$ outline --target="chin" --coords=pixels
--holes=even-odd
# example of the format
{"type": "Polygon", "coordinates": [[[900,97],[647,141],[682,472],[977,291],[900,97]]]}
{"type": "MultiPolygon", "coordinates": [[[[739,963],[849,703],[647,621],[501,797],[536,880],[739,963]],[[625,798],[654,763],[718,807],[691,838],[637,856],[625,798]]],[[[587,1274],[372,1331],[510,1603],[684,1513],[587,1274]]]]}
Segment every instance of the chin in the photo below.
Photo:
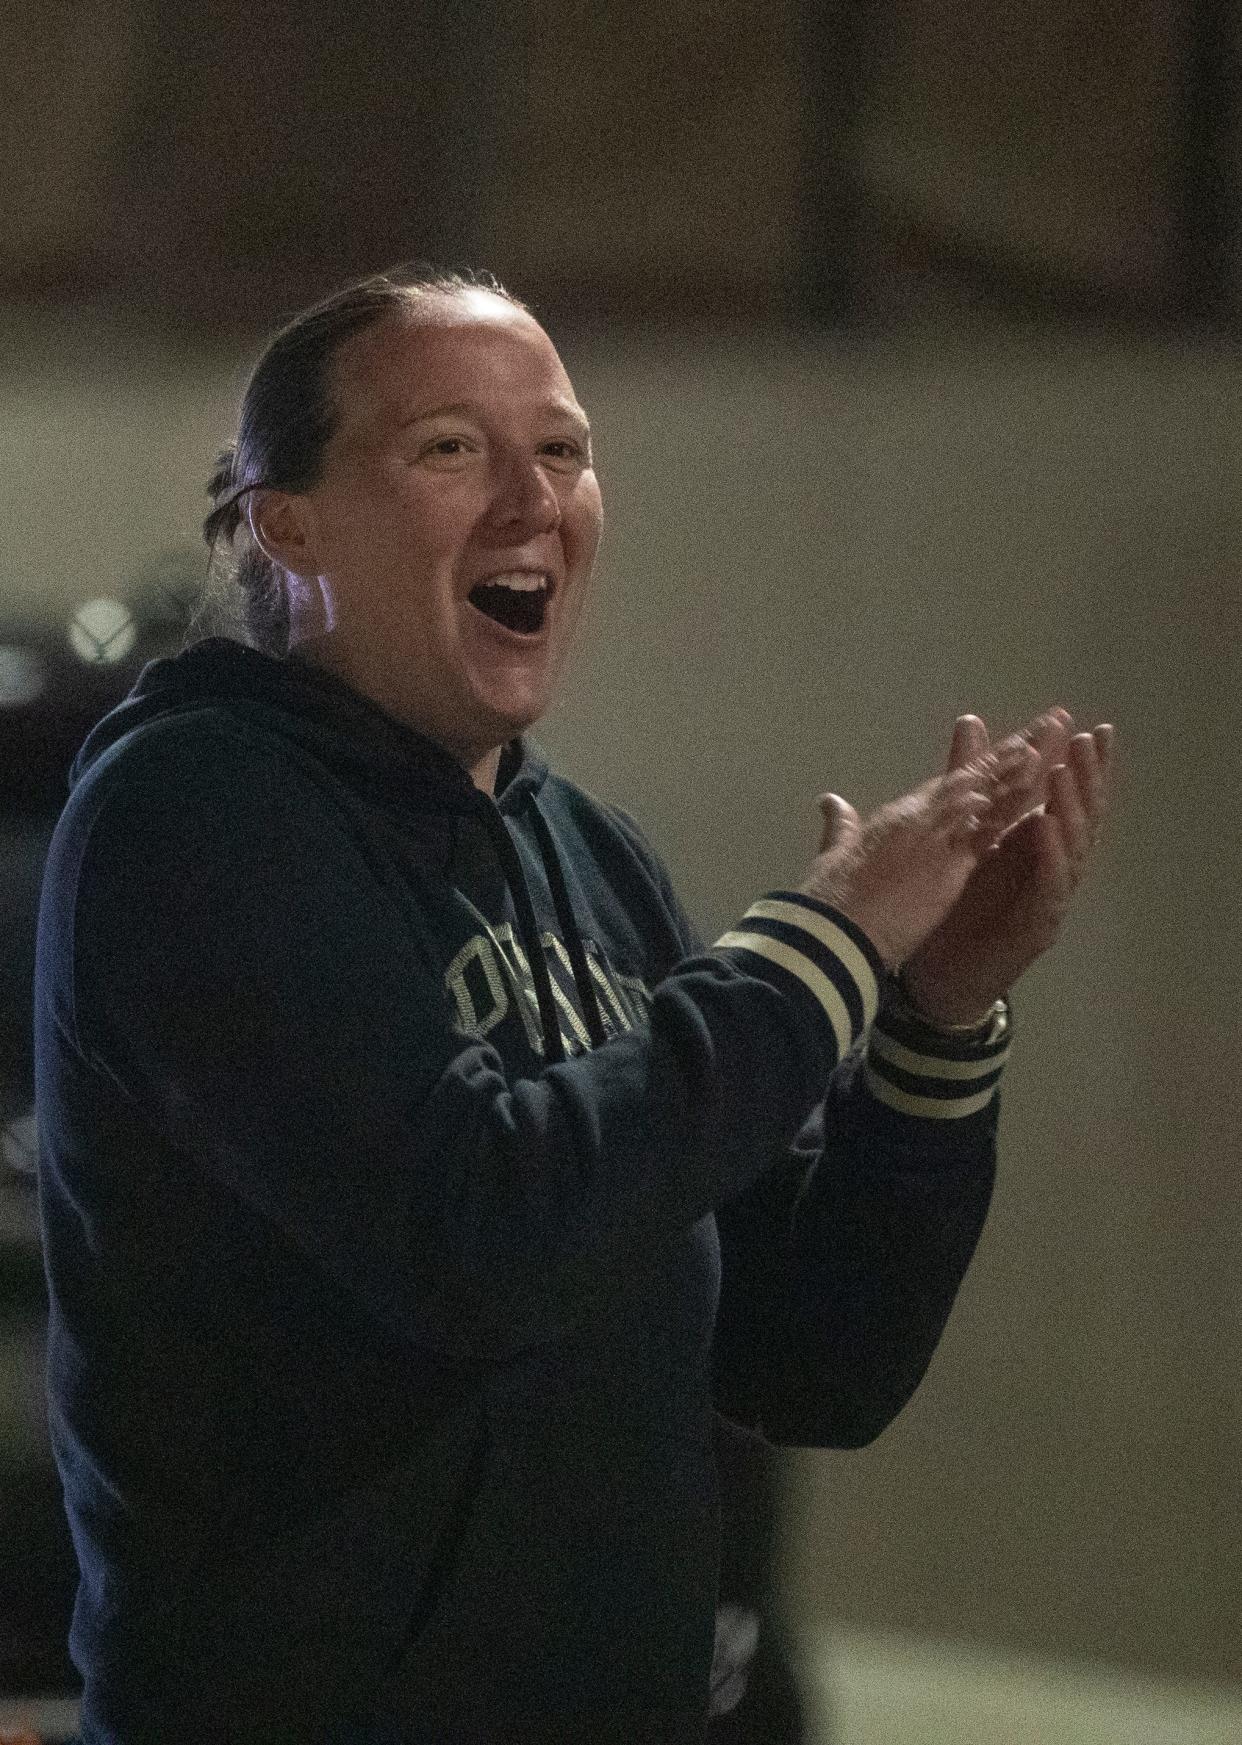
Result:
{"type": "Polygon", "coordinates": [[[552,687],[541,684],[536,686],[506,688],[505,692],[476,698],[480,723],[486,718],[490,737],[494,736],[496,743],[504,743],[531,728],[547,711],[552,700],[552,687]]]}
{"type": "Polygon", "coordinates": [[[546,712],[546,707],[515,712],[505,716],[498,743],[505,744],[533,728],[546,712]]]}

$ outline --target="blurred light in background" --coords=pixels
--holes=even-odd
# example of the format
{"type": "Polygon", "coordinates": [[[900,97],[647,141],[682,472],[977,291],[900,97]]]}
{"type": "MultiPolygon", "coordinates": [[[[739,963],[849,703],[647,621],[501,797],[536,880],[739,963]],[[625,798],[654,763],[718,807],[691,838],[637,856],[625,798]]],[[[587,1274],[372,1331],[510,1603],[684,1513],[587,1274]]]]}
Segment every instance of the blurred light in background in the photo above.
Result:
{"type": "Polygon", "coordinates": [[[43,662],[35,651],[19,644],[0,644],[0,709],[16,709],[34,703],[44,691],[47,681],[46,669],[43,662]]]}
{"type": "Polygon", "coordinates": [[[98,598],[85,602],[74,614],[68,628],[69,644],[82,661],[112,665],[123,660],[133,648],[137,637],[137,630],[132,612],[119,601],[109,598],[98,598]]]}

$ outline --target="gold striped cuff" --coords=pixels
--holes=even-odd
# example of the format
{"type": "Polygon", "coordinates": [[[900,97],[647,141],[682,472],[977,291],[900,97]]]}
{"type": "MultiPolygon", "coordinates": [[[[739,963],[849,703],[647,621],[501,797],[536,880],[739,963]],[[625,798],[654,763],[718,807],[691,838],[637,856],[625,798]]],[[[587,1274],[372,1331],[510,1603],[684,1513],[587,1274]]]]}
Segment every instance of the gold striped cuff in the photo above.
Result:
{"type": "Polygon", "coordinates": [[[999,1080],[1010,1053],[1004,1008],[1000,1008],[1001,1024],[988,1053],[967,1058],[925,1054],[875,1027],[869,1036],[864,1067],[865,1082],[874,1098],[902,1114],[933,1120],[953,1120],[966,1118],[984,1109],[997,1093],[999,1080]]]}
{"type": "Polygon", "coordinates": [[[863,1070],[868,1087],[877,1100],[902,1113],[922,1118],[942,1120],[960,1119],[974,1114],[986,1107],[996,1093],[998,1085],[994,1083],[975,1095],[949,1099],[933,1096],[918,1096],[901,1089],[880,1077],[868,1063],[863,1070]]]}
{"type": "Polygon", "coordinates": [[[881,1058],[908,1073],[947,1080],[975,1081],[1005,1064],[1011,1047],[1007,1042],[999,1051],[981,1059],[952,1059],[924,1054],[896,1040],[881,1030],[874,1030],[869,1039],[868,1058],[881,1058]]]}
{"type": "Polygon", "coordinates": [[[862,999],[865,1017],[864,1028],[870,1027],[878,1008],[879,990],[872,967],[853,939],[832,919],[808,908],[774,898],[765,898],[751,905],[743,919],[757,918],[777,921],[809,933],[837,958],[850,975],[862,999]]]}
{"type": "Polygon", "coordinates": [[[857,1036],[871,1026],[878,1010],[879,990],[876,975],[864,952],[842,927],[815,909],[775,897],[758,900],[747,911],[739,927],[719,938],[714,949],[740,949],[771,962],[799,980],[816,999],[833,1029],[839,1059],[849,1052],[857,1036]],[[863,1017],[860,1027],[841,988],[848,988],[863,1017]],[[766,923],[780,933],[746,927],[748,921],[766,923]]]}

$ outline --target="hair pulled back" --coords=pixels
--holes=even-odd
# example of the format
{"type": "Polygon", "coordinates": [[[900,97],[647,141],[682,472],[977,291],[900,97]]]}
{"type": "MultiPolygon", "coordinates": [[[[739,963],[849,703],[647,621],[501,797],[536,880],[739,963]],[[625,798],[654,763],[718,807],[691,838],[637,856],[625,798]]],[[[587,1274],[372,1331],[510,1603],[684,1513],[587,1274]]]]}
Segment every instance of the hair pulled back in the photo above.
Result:
{"type": "Polygon", "coordinates": [[[325,448],[336,427],[339,414],[332,395],[332,364],[341,345],[395,312],[408,311],[427,296],[458,296],[471,289],[483,288],[518,303],[491,273],[472,269],[450,271],[421,264],[369,276],[348,284],[296,316],[274,336],[254,367],[243,394],[236,438],[222,449],[206,486],[212,505],[202,525],[210,553],[208,595],[214,594],[211,578],[217,549],[222,541],[231,549],[232,562],[224,585],[235,593],[233,617],[239,613],[245,641],[264,652],[283,657],[289,649],[290,611],[284,575],[251,536],[243,505],[250,491],[270,487],[297,492],[309,489],[320,478],[325,448]]]}

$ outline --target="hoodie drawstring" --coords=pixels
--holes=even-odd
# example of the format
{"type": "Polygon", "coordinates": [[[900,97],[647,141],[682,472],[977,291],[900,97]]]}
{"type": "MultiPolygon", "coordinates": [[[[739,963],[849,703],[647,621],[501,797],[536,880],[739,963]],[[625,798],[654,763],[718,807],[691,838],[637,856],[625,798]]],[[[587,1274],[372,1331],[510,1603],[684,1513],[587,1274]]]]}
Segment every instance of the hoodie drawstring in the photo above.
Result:
{"type": "Polygon", "coordinates": [[[530,813],[535,836],[547,875],[554,905],[561,928],[592,1046],[601,1046],[607,1039],[582,937],[575,917],[552,832],[533,798],[530,802],[530,813]]]}
{"type": "Polygon", "coordinates": [[[566,1058],[549,970],[539,934],[537,922],[518,852],[501,815],[492,803],[481,809],[504,876],[513,898],[520,932],[533,975],[544,1040],[545,1060],[556,1063],[566,1058]]]}
{"type": "MultiPolygon", "coordinates": [[[[531,968],[543,1032],[545,1059],[553,1064],[566,1059],[551,977],[528,887],[518,852],[503,817],[493,803],[480,808],[502,871],[513,898],[520,934],[531,968]]],[[[599,1046],[607,1039],[582,939],[571,904],[552,833],[533,799],[529,803],[536,841],[540,851],[592,1046],[599,1046]]]]}

